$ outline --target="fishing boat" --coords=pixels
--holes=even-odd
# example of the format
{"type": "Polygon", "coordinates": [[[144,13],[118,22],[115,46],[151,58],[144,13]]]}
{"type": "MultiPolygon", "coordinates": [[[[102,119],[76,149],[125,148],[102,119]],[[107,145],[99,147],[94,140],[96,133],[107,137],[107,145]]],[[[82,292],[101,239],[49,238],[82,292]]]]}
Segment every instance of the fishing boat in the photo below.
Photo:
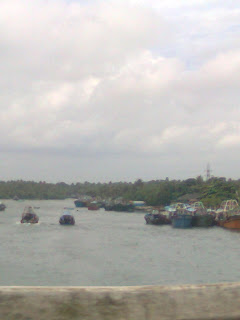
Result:
{"type": "Polygon", "coordinates": [[[223,227],[224,228],[231,229],[240,230],[240,215],[234,215],[229,217],[228,217],[224,220],[220,220],[219,222],[219,226],[223,227]]]}
{"type": "Polygon", "coordinates": [[[217,210],[217,213],[218,225],[224,228],[231,229],[240,230],[240,209],[237,201],[235,200],[226,200],[224,201],[223,201],[220,207],[221,208],[217,210]]]}
{"type": "Polygon", "coordinates": [[[6,207],[6,205],[1,202],[0,203],[0,211],[4,211],[6,207]]]}
{"type": "Polygon", "coordinates": [[[171,224],[171,220],[165,215],[155,210],[153,210],[153,212],[145,215],[144,218],[146,222],[146,224],[160,225],[164,225],[171,224]]]}
{"type": "Polygon", "coordinates": [[[192,211],[191,213],[188,209],[190,208],[186,205],[184,204],[178,204],[175,209],[172,216],[171,217],[172,227],[175,228],[191,228],[192,226],[192,217],[193,219],[192,211]]]}
{"type": "Polygon", "coordinates": [[[193,227],[211,227],[215,225],[215,216],[212,214],[207,212],[207,210],[204,206],[202,202],[194,202],[192,206],[193,213],[192,224],[193,227]]]}
{"type": "Polygon", "coordinates": [[[100,209],[100,207],[96,204],[93,203],[88,206],[88,210],[95,211],[100,209]]]}
{"type": "Polygon", "coordinates": [[[68,211],[64,211],[62,216],[60,217],[59,222],[62,225],[73,225],[75,224],[75,220],[72,214],[71,215],[68,211]]]}
{"type": "Polygon", "coordinates": [[[87,203],[86,202],[79,199],[78,199],[74,201],[75,206],[79,208],[80,207],[86,207],[87,203]]]}
{"type": "Polygon", "coordinates": [[[24,212],[23,211],[22,216],[21,223],[32,223],[30,224],[38,223],[39,219],[39,218],[31,206],[27,206],[29,207],[25,207],[24,212]]]}

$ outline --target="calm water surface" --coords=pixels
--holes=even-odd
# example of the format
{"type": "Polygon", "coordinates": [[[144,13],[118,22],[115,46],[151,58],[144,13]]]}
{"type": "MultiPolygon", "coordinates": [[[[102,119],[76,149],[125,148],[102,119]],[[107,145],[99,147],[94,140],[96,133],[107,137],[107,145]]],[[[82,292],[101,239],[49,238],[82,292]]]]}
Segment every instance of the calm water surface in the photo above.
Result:
{"type": "Polygon", "coordinates": [[[27,201],[21,202],[10,200],[3,201],[7,206],[6,210],[0,213],[0,241],[1,245],[0,258],[0,285],[35,285],[98,286],[147,285],[183,284],[190,283],[210,283],[234,281],[240,281],[240,233],[222,229],[217,227],[206,229],[196,229],[184,230],[174,229],[169,226],[153,226],[145,224],[144,214],[138,213],[123,213],[99,211],[89,211],[84,208],[73,210],[76,222],[76,226],[60,226],[58,221],[64,207],[74,207],[72,199],[61,201],[27,201]],[[40,223],[35,225],[20,224],[20,219],[23,208],[28,205],[40,206],[36,211],[40,218],[40,223]]]}

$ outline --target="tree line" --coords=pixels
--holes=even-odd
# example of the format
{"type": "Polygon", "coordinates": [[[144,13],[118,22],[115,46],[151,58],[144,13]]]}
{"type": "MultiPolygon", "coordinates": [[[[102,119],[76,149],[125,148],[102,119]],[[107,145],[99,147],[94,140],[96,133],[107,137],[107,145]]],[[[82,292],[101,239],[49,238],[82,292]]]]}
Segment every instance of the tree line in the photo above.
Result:
{"type": "Polygon", "coordinates": [[[83,195],[90,196],[96,198],[109,200],[121,197],[125,200],[140,200],[145,201],[147,205],[156,206],[167,205],[173,202],[179,201],[184,202],[184,198],[191,197],[203,202],[208,207],[218,207],[223,200],[232,199],[239,200],[240,190],[240,180],[227,179],[223,177],[218,178],[214,177],[206,181],[200,176],[183,180],[170,180],[167,178],[163,180],[158,180],[144,181],[139,179],[134,182],[117,182],[99,183],[81,182],[68,184],[64,182],[54,183],[48,183],[44,181],[39,182],[18,180],[16,181],[0,181],[0,199],[12,199],[16,196],[21,199],[56,199],[77,198],[83,195]]]}

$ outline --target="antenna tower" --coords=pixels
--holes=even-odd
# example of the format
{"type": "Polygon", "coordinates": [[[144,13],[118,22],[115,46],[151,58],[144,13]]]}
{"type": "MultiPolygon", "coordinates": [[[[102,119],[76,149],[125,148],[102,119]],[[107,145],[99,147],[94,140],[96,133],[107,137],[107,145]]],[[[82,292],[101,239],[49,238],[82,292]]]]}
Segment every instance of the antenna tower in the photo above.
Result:
{"type": "Polygon", "coordinates": [[[206,180],[209,180],[211,178],[211,174],[212,170],[210,169],[210,165],[208,162],[206,172],[206,180]]]}

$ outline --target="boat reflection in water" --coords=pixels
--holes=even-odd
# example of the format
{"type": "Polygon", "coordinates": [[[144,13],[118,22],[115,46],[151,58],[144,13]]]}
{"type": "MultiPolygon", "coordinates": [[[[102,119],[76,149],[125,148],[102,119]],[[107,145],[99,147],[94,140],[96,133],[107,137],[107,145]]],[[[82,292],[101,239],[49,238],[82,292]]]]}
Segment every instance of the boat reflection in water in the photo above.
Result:
{"type": "Polygon", "coordinates": [[[75,220],[72,214],[70,214],[70,212],[65,210],[62,216],[60,217],[59,222],[62,225],[73,225],[75,224],[75,220]]]}
{"type": "Polygon", "coordinates": [[[28,206],[27,208],[26,206],[22,215],[21,223],[32,223],[30,224],[38,223],[39,219],[39,218],[31,206],[28,206]]]}

